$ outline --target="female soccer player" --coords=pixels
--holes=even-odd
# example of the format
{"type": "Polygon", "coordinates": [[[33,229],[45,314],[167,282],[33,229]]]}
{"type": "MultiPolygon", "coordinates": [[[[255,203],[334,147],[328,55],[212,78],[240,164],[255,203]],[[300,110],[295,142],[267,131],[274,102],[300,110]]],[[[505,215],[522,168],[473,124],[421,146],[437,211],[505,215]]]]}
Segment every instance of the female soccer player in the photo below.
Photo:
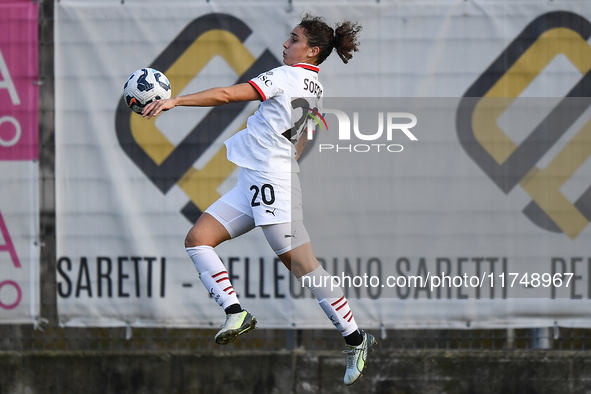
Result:
{"type": "Polygon", "coordinates": [[[312,291],[326,315],[342,334],[346,342],[347,366],[344,381],[346,385],[353,384],[361,375],[367,357],[377,343],[374,337],[358,328],[349,305],[341,289],[330,290],[326,287],[328,274],[314,256],[308,234],[303,224],[303,215],[298,177],[299,168],[296,162],[308,138],[302,123],[297,130],[292,121],[292,108],[299,107],[304,111],[317,110],[324,91],[318,79],[319,66],[335,49],[342,61],[347,64],[358,45],[357,36],[362,27],[347,21],[337,26],[334,30],[319,17],[306,15],[292,31],[289,38],[283,45],[283,66],[271,70],[245,83],[227,87],[212,88],[201,92],[153,102],[145,107],[142,115],[150,118],[177,106],[214,106],[241,101],[262,101],[257,111],[247,120],[247,127],[226,141],[228,159],[241,168],[237,186],[209,207],[200,217],[185,237],[185,247],[199,274],[202,282],[227,315],[225,323],[214,337],[218,345],[231,343],[240,335],[254,329],[256,318],[242,308],[231,283],[226,269],[213,248],[225,241],[242,235],[257,226],[261,228],[270,245],[287,268],[312,291]]]}

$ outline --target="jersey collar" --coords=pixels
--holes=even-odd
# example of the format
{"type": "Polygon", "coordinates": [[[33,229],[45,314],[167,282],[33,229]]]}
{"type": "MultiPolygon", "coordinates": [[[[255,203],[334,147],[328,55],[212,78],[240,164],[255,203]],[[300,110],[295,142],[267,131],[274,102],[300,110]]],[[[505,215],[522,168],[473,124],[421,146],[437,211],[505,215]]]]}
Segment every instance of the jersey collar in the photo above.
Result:
{"type": "Polygon", "coordinates": [[[310,64],[304,63],[298,63],[291,66],[294,67],[298,67],[318,73],[319,72],[319,68],[316,66],[310,64]]]}

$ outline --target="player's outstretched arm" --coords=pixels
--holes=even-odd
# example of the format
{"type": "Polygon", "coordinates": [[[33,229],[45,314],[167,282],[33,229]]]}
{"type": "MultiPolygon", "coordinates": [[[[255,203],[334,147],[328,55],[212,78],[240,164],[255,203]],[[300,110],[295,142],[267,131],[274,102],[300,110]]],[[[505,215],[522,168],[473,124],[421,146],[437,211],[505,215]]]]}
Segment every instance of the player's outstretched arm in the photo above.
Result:
{"type": "Polygon", "coordinates": [[[147,105],[142,112],[142,116],[150,118],[157,115],[162,111],[168,110],[178,106],[197,106],[201,107],[216,106],[234,102],[261,100],[260,94],[248,83],[243,83],[228,87],[219,87],[213,88],[200,92],[187,95],[174,97],[169,99],[157,100],[147,105]]]}

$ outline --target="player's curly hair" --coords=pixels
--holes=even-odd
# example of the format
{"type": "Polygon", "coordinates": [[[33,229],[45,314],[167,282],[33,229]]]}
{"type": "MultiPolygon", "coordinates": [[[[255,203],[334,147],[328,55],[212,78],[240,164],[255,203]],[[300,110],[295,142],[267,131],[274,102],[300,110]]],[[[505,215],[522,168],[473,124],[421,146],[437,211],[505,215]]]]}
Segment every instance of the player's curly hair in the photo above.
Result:
{"type": "Polygon", "coordinates": [[[362,26],[349,21],[345,21],[336,25],[335,30],[327,24],[322,17],[305,14],[299,25],[303,28],[309,47],[317,46],[320,50],[317,64],[321,64],[332,52],[335,48],[338,55],[345,64],[353,57],[352,52],[358,51],[359,42],[357,37],[359,32],[362,30],[362,26]]]}

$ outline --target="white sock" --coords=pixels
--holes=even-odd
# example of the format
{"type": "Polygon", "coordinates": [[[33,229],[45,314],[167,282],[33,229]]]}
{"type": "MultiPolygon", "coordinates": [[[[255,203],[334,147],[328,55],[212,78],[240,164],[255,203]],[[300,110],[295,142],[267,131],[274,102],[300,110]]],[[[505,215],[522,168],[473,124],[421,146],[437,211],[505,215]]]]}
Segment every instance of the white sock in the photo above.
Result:
{"type": "Polygon", "coordinates": [[[233,304],[240,304],[229,278],[226,268],[212,247],[203,245],[194,247],[186,248],[186,250],[193,262],[200,276],[201,281],[220,306],[224,309],[233,304]]]}
{"type": "Polygon", "coordinates": [[[357,330],[358,328],[347,300],[341,288],[337,287],[331,289],[331,278],[321,265],[318,268],[311,272],[302,276],[299,280],[312,292],[317,299],[320,306],[336,328],[340,331],[343,336],[347,336],[357,330]]]}

